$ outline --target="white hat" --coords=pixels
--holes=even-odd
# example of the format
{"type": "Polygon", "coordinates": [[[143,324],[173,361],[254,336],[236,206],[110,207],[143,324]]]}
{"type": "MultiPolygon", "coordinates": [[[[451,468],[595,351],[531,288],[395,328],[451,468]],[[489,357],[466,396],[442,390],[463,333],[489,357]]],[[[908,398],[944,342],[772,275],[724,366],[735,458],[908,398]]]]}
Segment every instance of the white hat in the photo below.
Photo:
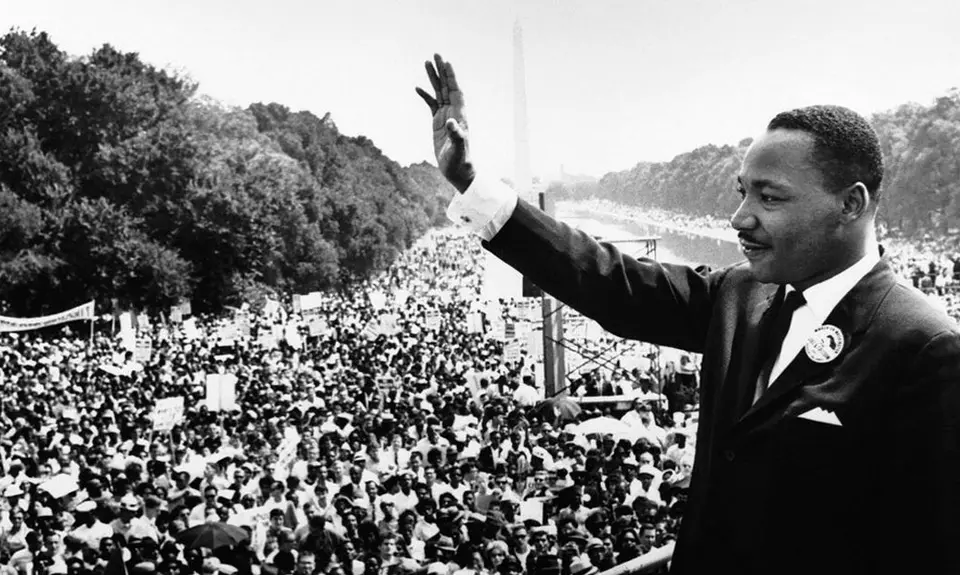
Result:
{"type": "Polygon", "coordinates": [[[647,474],[653,477],[657,477],[660,473],[658,469],[651,465],[647,464],[640,467],[638,472],[638,476],[641,475],[647,474]]]}
{"type": "Polygon", "coordinates": [[[20,496],[24,495],[24,492],[20,486],[16,484],[14,484],[7,487],[3,493],[4,497],[9,497],[7,498],[13,497],[20,496]]]}
{"type": "Polygon", "coordinates": [[[121,508],[125,510],[132,511],[138,511],[140,507],[140,503],[138,499],[132,495],[129,494],[122,497],[120,501],[121,508]]]}
{"type": "Polygon", "coordinates": [[[86,500],[76,506],[75,510],[79,513],[88,513],[93,511],[97,508],[97,504],[91,500],[86,500]]]}

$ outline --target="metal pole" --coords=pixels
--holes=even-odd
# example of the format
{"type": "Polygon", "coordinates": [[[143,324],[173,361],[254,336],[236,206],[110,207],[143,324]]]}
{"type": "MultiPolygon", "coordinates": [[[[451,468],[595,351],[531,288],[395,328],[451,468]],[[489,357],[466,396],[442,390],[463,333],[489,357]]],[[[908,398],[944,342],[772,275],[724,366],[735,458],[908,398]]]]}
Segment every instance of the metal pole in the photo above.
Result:
{"type": "MultiPolygon", "coordinates": [[[[564,391],[567,387],[565,381],[565,363],[563,343],[563,323],[562,304],[544,292],[542,296],[544,364],[545,397],[549,398],[555,396],[559,390],[564,391]]],[[[553,202],[548,202],[545,192],[540,191],[539,196],[540,209],[550,216],[555,218],[555,206],[553,202]]]]}

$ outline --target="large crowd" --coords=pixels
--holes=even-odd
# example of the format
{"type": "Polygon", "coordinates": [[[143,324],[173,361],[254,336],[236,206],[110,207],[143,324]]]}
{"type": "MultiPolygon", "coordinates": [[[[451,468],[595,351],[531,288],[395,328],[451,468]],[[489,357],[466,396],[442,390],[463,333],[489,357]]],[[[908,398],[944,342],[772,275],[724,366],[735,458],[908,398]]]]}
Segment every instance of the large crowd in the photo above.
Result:
{"type": "MultiPolygon", "coordinates": [[[[559,397],[546,394],[537,346],[538,306],[522,300],[487,300],[482,293],[482,249],[476,240],[451,230],[434,230],[376,279],[343,291],[250,303],[219,317],[195,317],[182,307],[161,317],[127,316],[99,322],[92,337],[83,323],[0,336],[0,574],[195,573],[378,575],[409,573],[447,575],[594,574],[668,544],[676,536],[692,468],[696,423],[697,358],[659,359],[646,348],[629,348],[575,369],[559,397]]],[[[601,338],[578,342],[572,329],[569,343],[591,358],[590,349],[618,349],[601,338]]]]}
{"type": "MultiPolygon", "coordinates": [[[[93,337],[82,324],[0,335],[0,574],[195,573],[378,575],[405,573],[448,575],[592,575],[667,545],[676,535],[694,463],[698,375],[697,358],[621,342],[568,316],[568,379],[553,398],[544,389],[539,301],[491,299],[483,294],[483,252],[477,241],[454,230],[433,230],[378,278],[346,290],[243,305],[223,317],[195,317],[183,306],[159,317],[128,316],[100,322],[93,337]]],[[[935,251],[894,245],[888,256],[903,277],[957,315],[960,263],[935,251]]]]}

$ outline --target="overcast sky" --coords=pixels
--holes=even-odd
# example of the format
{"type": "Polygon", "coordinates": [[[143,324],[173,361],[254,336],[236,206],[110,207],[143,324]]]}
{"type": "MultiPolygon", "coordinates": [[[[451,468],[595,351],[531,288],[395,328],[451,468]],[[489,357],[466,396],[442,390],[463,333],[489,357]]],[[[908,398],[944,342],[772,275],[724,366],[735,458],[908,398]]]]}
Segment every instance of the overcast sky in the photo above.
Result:
{"type": "Polygon", "coordinates": [[[388,155],[403,164],[433,159],[428,110],[413,90],[416,85],[428,87],[422,63],[436,51],[454,63],[467,99],[476,162],[499,176],[512,176],[513,150],[512,26],[517,17],[524,27],[531,150],[534,173],[551,178],[563,163],[567,172],[599,176],[608,171],[626,169],[643,160],[665,160],[705,143],[726,144],[757,134],[777,111],[817,103],[841,104],[867,114],[911,101],[926,103],[960,83],[960,3],[955,0],[783,1],[735,0],[310,0],[155,0],[0,0],[0,28],[44,29],[66,51],[80,56],[105,43],[137,53],[149,63],[188,72],[205,94],[234,105],[274,101],[321,116],[328,110],[343,133],[369,137],[388,155]]]}

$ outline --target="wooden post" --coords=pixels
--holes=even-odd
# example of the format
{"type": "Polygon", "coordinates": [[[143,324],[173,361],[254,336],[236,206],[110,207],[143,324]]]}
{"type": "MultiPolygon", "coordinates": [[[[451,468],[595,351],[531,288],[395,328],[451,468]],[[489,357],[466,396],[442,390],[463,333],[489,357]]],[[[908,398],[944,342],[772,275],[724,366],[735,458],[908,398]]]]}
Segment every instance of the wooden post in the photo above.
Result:
{"type": "MultiPolygon", "coordinates": [[[[542,295],[543,335],[544,365],[545,397],[550,398],[566,392],[564,348],[559,344],[563,341],[563,327],[562,304],[545,292],[542,295]]],[[[546,198],[545,192],[541,191],[539,195],[539,201],[540,209],[550,216],[555,217],[555,204],[546,198]]]]}

